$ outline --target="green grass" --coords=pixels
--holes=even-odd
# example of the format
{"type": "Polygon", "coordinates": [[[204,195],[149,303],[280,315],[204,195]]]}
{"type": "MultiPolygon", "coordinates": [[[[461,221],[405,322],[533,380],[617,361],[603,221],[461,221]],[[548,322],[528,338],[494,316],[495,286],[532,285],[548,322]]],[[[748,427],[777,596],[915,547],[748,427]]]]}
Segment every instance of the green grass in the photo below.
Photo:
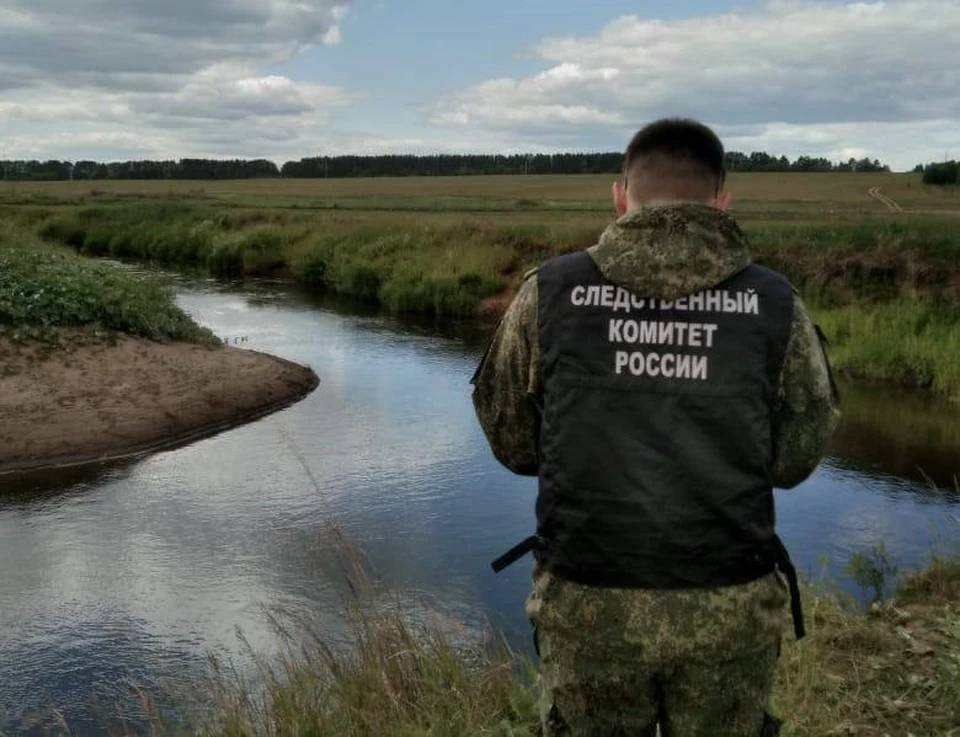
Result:
{"type": "Polygon", "coordinates": [[[829,355],[837,370],[854,376],[878,378],[930,389],[940,393],[955,393],[960,391],[960,311],[956,303],[942,298],[922,297],[911,300],[899,298],[889,302],[850,305],[841,307],[812,307],[813,313],[830,340],[829,355]]]}
{"type": "Polygon", "coordinates": [[[874,223],[787,223],[754,225],[747,228],[758,261],[784,273],[798,287],[830,341],[830,358],[839,373],[854,377],[883,379],[944,394],[960,396],[960,230],[950,221],[925,218],[900,218],[894,221],[874,223]]]}
{"type": "MultiPolygon", "coordinates": [[[[470,649],[436,632],[418,636],[396,609],[372,615],[356,608],[351,620],[356,649],[336,655],[319,636],[298,656],[289,655],[257,708],[230,708],[202,733],[211,737],[250,735],[387,735],[426,737],[433,735],[534,735],[538,733],[535,671],[529,661],[518,661],[506,648],[488,642],[470,649]]],[[[928,570],[907,577],[899,597],[872,608],[867,614],[854,610],[844,596],[832,593],[828,587],[807,585],[805,605],[809,634],[801,643],[786,638],[773,698],[776,712],[788,720],[784,735],[815,737],[834,734],[883,735],[887,734],[944,735],[960,724],[960,616],[956,596],[960,582],[960,560],[935,558],[928,570]]],[[[218,703],[234,705],[256,703],[225,686],[218,703]]]]}
{"type": "MultiPolygon", "coordinates": [[[[135,199],[178,198],[187,201],[207,200],[256,206],[271,206],[355,202],[365,207],[406,206],[417,200],[424,204],[442,202],[445,207],[466,199],[476,204],[521,201],[549,208],[554,204],[585,203],[592,208],[610,210],[610,187],[616,176],[604,175],[423,177],[335,179],[278,179],[223,181],[132,181],[0,182],[0,202],[78,202],[81,198],[87,203],[135,199]]],[[[908,209],[957,210],[960,205],[960,196],[943,188],[923,186],[920,174],[856,173],[733,173],[728,177],[728,188],[734,195],[734,205],[739,211],[792,210],[851,211],[884,213],[884,206],[868,197],[868,188],[877,187],[908,209]]]]}
{"type": "MultiPolygon", "coordinates": [[[[297,612],[271,612],[268,616],[279,645],[276,656],[264,656],[245,645],[253,670],[234,668],[212,655],[203,682],[173,684],[162,699],[163,708],[143,688],[133,687],[153,737],[191,734],[195,737],[537,737],[540,733],[536,662],[515,652],[490,630],[478,633],[442,616],[430,617],[423,607],[389,590],[376,576],[365,557],[334,523],[326,531],[335,546],[329,569],[345,573],[343,606],[332,616],[329,610],[316,620],[297,612]]],[[[891,578],[897,567],[882,547],[852,557],[859,582],[883,591],[897,586],[893,598],[883,598],[864,610],[824,573],[802,582],[807,637],[798,643],[789,632],[789,615],[784,611],[786,632],[773,690],[773,711],[786,721],[783,737],[826,737],[830,735],[948,737],[960,734],[960,557],[954,536],[935,546],[927,568],[891,578]]],[[[129,734],[129,730],[107,723],[108,734],[129,734]]]]}
{"type": "Polygon", "coordinates": [[[32,234],[6,226],[0,221],[0,334],[15,339],[55,337],[58,328],[87,327],[105,331],[114,331],[157,341],[216,342],[214,335],[199,326],[175,305],[170,293],[154,283],[133,277],[118,268],[79,257],[73,253],[43,244],[32,234]]]}
{"type": "MultiPolygon", "coordinates": [[[[379,304],[390,311],[459,316],[478,314],[489,298],[503,297],[518,286],[523,271],[551,256],[593,244],[611,217],[599,210],[590,212],[537,210],[540,204],[577,203],[597,182],[551,179],[545,198],[533,197],[534,187],[513,178],[510,189],[497,195],[496,178],[470,178],[461,212],[446,210],[450,196],[436,180],[395,180],[328,182],[214,183],[208,200],[179,197],[109,199],[96,206],[6,206],[5,213],[48,240],[66,244],[87,255],[146,260],[168,265],[199,267],[219,276],[286,275],[313,288],[379,304]],[[366,196],[377,189],[390,197],[369,197],[363,209],[309,209],[313,191],[348,199],[366,196]],[[242,199],[261,190],[282,200],[286,206],[246,206],[242,199]],[[435,195],[434,210],[393,209],[398,199],[426,201],[435,195]],[[504,212],[474,212],[473,196],[492,207],[509,206],[504,212]]],[[[816,190],[804,190],[804,183],[822,180],[802,177],[785,182],[767,177],[779,196],[795,196],[789,218],[781,221],[748,217],[744,221],[757,260],[785,273],[799,288],[832,341],[831,356],[841,374],[890,380],[951,395],[960,394],[960,307],[960,233],[956,217],[878,214],[851,217],[810,209],[816,190]]],[[[864,182],[839,175],[823,183],[842,200],[840,185],[864,182]]],[[[752,206],[776,204],[774,200],[752,199],[752,206]]]]}
{"type": "MultiPolygon", "coordinates": [[[[472,638],[416,623],[397,598],[371,600],[371,591],[354,584],[354,596],[343,613],[347,636],[346,642],[294,615],[275,615],[271,618],[283,646],[281,654],[270,659],[253,654],[257,676],[245,677],[212,656],[207,680],[188,700],[175,703],[175,712],[159,707],[143,689],[135,689],[152,735],[211,737],[534,737],[539,734],[536,663],[517,655],[493,635],[472,638]]],[[[960,559],[935,557],[927,569],[907,576],[897,596],[860,612],[825,581],[804,584],[804,608],[808,634],[801,643],[786,636],[774,686],[773,711],[785,721],[783,737],[825,737],[831,735],[945,737],[958,734],[960,712],[960,559]]],[[[109,734],[130,734],[123,726],[110,725],[109,734]]],[[[62,721],[63,734],[70,734],[69,725],[62,721]]]]}
{"type": "Polygon", "coordinates": [[[353,627],[354,647],[348,652],[332,648],[323,634],[309,629],[298,633],[307,641],[275,663],[261,662],[261,672],[267,674],[266,690],[249,686],[229,672],[215,667],[211,698],[216,707],[194,732],[205,737],[274,737],[304,735],[315,737],[481,737],[519,737],[535,734],[537,707],[532,667],[520,672],[510,650],[496,641],[465,646],[440,633],[413,625],[397,610],[376,613],[355,613],[353,627]]]}
{"type": "Polygon", "coordinates": [[[217,275],[259,275],[283,272],[314,288],[380,303],[394,311],[446,315],[470,315],[483,300],[503,292],[525,264],[534,263],[557,249],[588,245],[596,235],[595,227],[568,228],[528,222],[505,223],[416,220],[401,222],[332,217],[321,220],[293,213],[261,210],[222,210],[169,203],[157,205],[78,209],[33,219],[41,237],[69,245],[85,255],[140,259],[175,265],[198,265],[217,275]]]}
{"type": "MultiPolygon", "coordinates": [[[[204,685],[195,685],[190,698],[161,709],[143,689],[136,690],[152,735],[209,737],[534,737],[540,734],[536,663],[515,653],[493,634],[473,635],[449,627],[429,626],[410,615],[411,608],[378,586],[354,578],[336,636],[327,623],[315,626],[297,614],[273,614],[270,619],[282,645],[279,655],[267,658],[249,650],[257,675],[245,676],[212,656],[204,685]]],[[[803,584],[807,637],[799,642],[786,635],[774,686],[773,711],[785,721],[783,737],[826,737],[831,735],[945,737],[960,733],[960,559],[953,557],[934,558],[926,570],[906,575],[896,596],[861,611],[827,579],[803,584]]],[[[110,729],[110,734],[128,734],[122,727],[110,729]]]]}
{"type": "Polygon", "coordinates": [[[815,293],[824,299],[841,305],[860,298],[887,299],[937,293],[951,294],[955,300],[960,291],[960,232],[956,220],[913,217],[900,217],[893,220],[870,222],[828,222],[747,224],[746,229],[758,260],[780,270],[808,294],[815,293]]]}

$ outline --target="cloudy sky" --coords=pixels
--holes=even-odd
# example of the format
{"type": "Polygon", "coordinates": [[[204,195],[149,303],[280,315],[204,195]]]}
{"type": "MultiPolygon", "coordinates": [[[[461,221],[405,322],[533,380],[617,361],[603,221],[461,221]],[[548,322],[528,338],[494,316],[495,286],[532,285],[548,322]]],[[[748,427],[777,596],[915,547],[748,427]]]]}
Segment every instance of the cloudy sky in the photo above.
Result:
{"type": "Polygon", "coordinates": [[[960,158],[960,0],[896,0],[850,3],[833,0],[331,0],[0,0],[0,158],[120,159],[195,156],[285,159],[321,154],[387,152],[621,150],[632,132],[646,121],[666,115],[695,116],[717,127],[730,149],[845,159],[869,155],[902,169],[947,155],[960,158]]]}

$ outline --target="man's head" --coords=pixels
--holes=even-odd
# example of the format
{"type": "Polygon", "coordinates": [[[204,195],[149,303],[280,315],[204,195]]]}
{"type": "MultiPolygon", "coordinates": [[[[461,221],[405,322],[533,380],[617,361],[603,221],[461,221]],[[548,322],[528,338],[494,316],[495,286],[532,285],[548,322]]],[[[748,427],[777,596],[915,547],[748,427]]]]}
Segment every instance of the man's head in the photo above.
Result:
{"type": "Polygon", "coordinates": [[[636,133],[627,148],[622,179],[614,184],[614,198],[618,217],[646,205],[682,202],[696,202],[724,209],[728,203],[728,196],[722,192],[725,179],[724,146],[714,132],[702,124],[688,119],[665,119],[651,123],[636,133]]]}

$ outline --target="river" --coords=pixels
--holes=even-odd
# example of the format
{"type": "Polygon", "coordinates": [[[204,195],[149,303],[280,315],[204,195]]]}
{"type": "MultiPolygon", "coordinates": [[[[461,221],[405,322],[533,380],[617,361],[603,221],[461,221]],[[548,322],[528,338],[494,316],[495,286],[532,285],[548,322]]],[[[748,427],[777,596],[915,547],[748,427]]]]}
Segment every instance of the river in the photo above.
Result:
{"type": "MultiPolygon", "coordinates": [[[[304,401],[268,418],[177,450],[127,462],[0,482],[0,735],[41,734],[55,706],[77,735],[105,734],[102,712],[136,718],[139,703],[128,688],[131,681],[155,690],[202,675],[208,651],[250,667],[238,630],[254,651],[271,653],[277,645],[263,607],[331,612],[344,588],[336,567],[334,525],[360,546],[389,586],[426,610],[478,628],[488,621],[520,648],[529,648],[529,633],[521,608],[529,586],[530,559],[495,577],[488,563],[532,531],[535,480],[512,476],[493,460],[472,411],[468,382],[483,349],[485,333],[468,324],[401,320],[311,297],[286,284],[266,281],[229,284],[187,277],[174,278],[181,306],[228,341],[311,365],[321,378],[321,387],[304,401]]],[[[884,542],[893,561],[905,570],[923,565],[935,540],[957,536],[960,499],[954,491],[960,447],[957,407],[878,386],[844,386],[845,418],[826,462],[797,490],[777,492],[779,530],[801,570],[817,575],[824,568],[854,594],[860,592],[841,571],[851,553],[884,542]]]]}

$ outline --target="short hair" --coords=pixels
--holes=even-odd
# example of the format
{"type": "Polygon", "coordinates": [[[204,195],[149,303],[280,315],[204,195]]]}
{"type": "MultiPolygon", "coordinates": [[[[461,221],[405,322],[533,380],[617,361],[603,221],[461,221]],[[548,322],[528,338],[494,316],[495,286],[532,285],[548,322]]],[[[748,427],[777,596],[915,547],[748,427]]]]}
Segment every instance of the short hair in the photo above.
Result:
{"type": "Polygon", "coordinates": [[[676,181],[701,182],[717,190],[723,185],[726,176],[724,147],[718,136],[707,126],[695,120],[680,118],[670,118],[656,121],[647,125],[636,133],[627,147],[623,170],[624,184],[629,188],[631,179],[636,180],[639,174],[648,173],[676,181]]]}

